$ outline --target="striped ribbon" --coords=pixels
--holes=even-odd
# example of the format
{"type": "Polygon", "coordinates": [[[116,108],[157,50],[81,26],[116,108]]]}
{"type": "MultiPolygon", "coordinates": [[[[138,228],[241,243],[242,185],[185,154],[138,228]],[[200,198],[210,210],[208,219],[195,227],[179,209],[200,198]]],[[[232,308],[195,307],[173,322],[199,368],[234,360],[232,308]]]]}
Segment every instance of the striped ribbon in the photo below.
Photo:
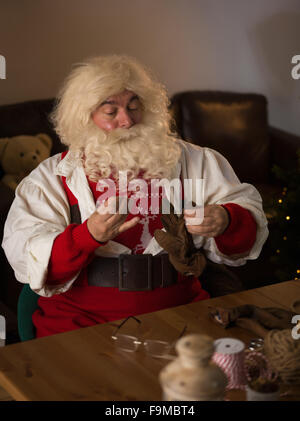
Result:
{"type": "Polygon", "coordinates": [[[227,389],[244,389],[247,382],[244,366],[244,360],[245,356],[244,352],[245,346],[243,342],[239,340],[231,338],[222,338],[214,341],[215,351],[213,355],[212,360],[224,371],[228,378],[228,382],[227,389]]]}

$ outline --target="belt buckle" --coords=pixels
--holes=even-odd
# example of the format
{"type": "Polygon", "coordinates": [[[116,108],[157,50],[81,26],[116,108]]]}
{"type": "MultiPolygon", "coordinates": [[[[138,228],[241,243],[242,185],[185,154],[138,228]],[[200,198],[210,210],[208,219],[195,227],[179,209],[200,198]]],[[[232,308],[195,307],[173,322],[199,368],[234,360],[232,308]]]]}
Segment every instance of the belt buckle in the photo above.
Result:
{"type": "Polygon", "coordinates": [[[153,289],[152,284],[152,255],[150,254],[140,254],[136,255],[120,254],[119,257],[119,291],[144,291],[151,290],[153,289]],[[145,287],[130,287],[125,285],[124,274],[127,274],[124,270],[124,261],[131,259],[145,260],[147,264],[147,278],[145,281],[145,287]]]}

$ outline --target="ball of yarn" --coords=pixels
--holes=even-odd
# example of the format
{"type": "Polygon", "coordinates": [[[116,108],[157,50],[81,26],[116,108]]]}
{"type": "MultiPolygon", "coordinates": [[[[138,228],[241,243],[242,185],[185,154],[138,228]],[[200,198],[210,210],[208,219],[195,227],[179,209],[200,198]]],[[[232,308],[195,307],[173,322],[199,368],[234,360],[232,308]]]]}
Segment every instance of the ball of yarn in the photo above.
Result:
{"type": "Polygon", "coordinates": [[[264,351],[273,369],[277,371],[283,383],[290,384],[300,384],[300,340],[293,339],[290,329],[285,329],[283,330],[272,330],[265,335],[264,344],[264,351]]]}

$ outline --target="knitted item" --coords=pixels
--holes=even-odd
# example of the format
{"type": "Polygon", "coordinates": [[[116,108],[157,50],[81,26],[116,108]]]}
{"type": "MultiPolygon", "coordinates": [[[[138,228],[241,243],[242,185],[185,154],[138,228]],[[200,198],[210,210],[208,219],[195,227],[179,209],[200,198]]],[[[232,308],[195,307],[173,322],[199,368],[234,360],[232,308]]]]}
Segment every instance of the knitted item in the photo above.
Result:
{"type": "Polygon", "coordinates": [[[166,232],[159,230],[155,230],[154,236],[159,245],[168,252],[170,261],[177,271],[184,275],[193,275],[197,277],[201,275],[206,265],[206,259],[202,252],[195,248],[192,237],[188,232],[186,228],[183,213],[179,216],[175,214],[173,206],[170,203],[170,214],[161,214],[161,220],[166,232]]]}
{"type": "Polygon", "coordinates": [[[291,321],[294,313],[289,311],[277,308],[262,308],[252,305],[245,305],[231,308],[211,307],[211,311],[210,314],[214,321],[226,328],[233,324],[243,327],[264,337],[270,329],[279,329],[292,328],[292,324],[291,321]]]}

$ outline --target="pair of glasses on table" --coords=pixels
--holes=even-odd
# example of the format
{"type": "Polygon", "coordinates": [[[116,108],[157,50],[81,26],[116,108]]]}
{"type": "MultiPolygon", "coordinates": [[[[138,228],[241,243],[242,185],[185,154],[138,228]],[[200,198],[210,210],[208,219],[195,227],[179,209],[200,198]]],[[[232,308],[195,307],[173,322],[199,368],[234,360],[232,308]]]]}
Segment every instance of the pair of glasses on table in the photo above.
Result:
{"type": "Polygon", "coordinates": [[[129,352],[133,352],[137,351],[140,346],[143,346],[147,354],[153,357],[160,358],[170,359],[174,359],[176,357],[168,354],[175,344],[177,340],[183,336],[187,328],[187,325],[185,325],[177,338],[172,342],[150,339],[140,340],[138,337],[120,333],[121,327],[130,319],[134,319],[140,326],[142,322],[134,316],[129,316],[116,328],[111,337],[114,341],[116,346],[121,350],[129,352]]]}

